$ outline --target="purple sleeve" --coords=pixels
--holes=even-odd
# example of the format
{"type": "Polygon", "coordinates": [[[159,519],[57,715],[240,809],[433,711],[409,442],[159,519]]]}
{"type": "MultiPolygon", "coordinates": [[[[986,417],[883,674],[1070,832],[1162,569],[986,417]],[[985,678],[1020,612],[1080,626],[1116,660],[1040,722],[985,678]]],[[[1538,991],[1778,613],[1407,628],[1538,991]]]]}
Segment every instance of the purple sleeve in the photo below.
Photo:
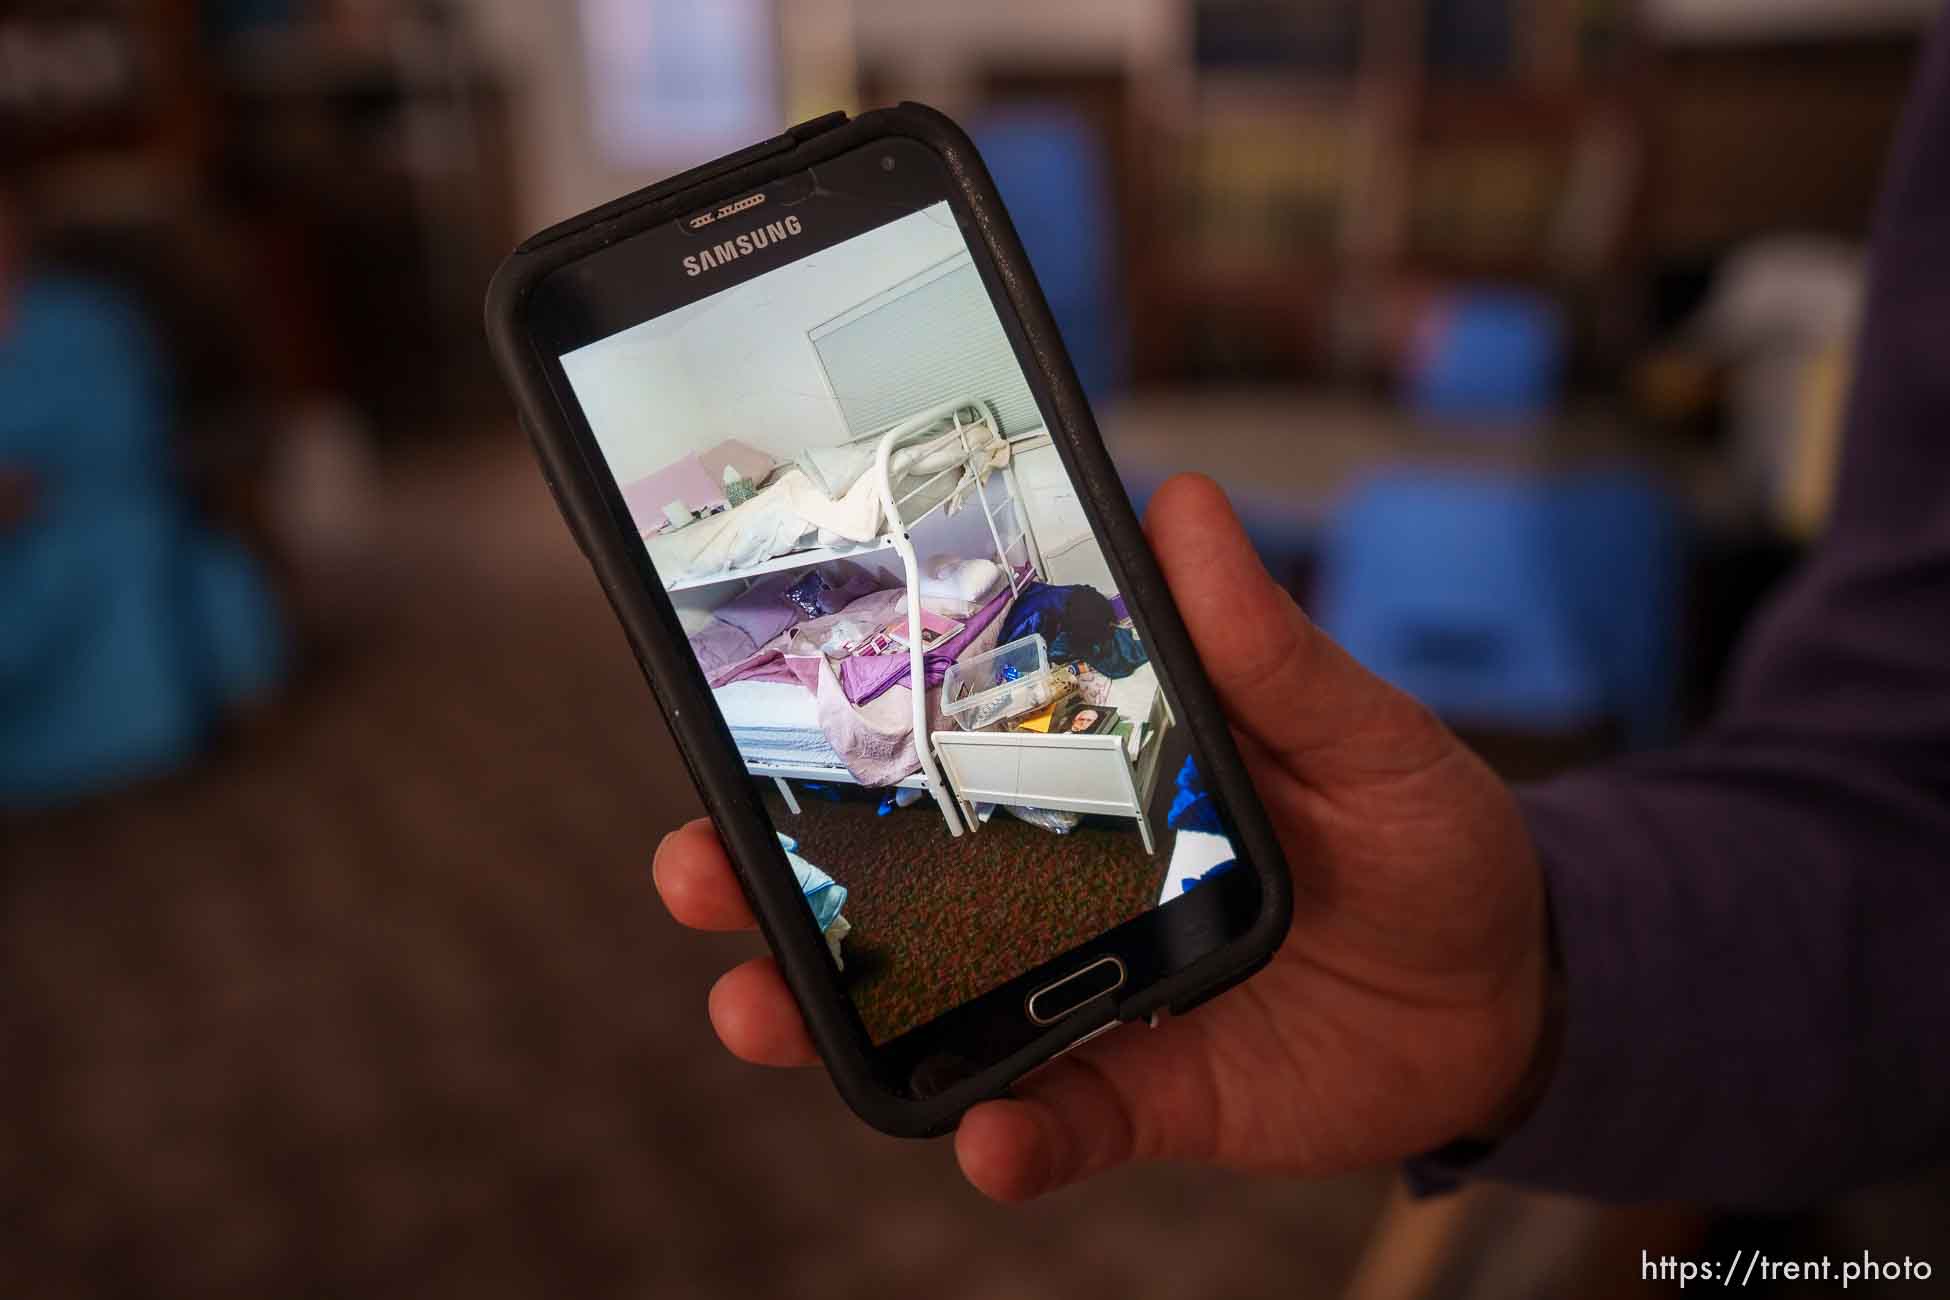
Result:
{"type": "Polygon", "coordinates": [[[1834,516],[1824,546],[1744,645],[1723,710],[1707,734],[1683,750],[1592,772],[1524,792],[1523,805],[1545,869],[1565,968],[1565,1042],[1548,1090],[1526,1124],[1482,1159],[1450,1170],[1613,1198],[1677,1198],[1741,1204],[1791,1204],[1950,1154],[1950,39],[1939,35],[1926,59],[1878,216],[1869,301],[1834,516]]]}

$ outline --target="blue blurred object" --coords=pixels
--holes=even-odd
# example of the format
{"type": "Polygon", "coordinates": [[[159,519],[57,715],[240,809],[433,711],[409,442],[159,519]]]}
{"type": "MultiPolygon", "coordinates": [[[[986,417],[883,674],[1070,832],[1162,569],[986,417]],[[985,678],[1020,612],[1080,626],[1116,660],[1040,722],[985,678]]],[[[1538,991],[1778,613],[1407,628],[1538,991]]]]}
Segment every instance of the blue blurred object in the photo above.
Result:
{"type": "Polygon", "coordinates": [[[1511,77],[1520,51],[1517,7],[1506,0],[1430,0],[1422,19],[1425,63],[1433,76],[1447,80],[1501,81],[1511,77]]]}
{"type": "Polygon", "coordinates": [[[1196,875],[1186,877],[1181,884],[1181,892],[1188,892],[1219,877],[1224,874],[1237,868],[1238,864],[1237,859],[1227,859],[1196,875]]]}
{"type": "Polygon", "coordinates": [[[1662,492],[1642,476],[1624,471],[1545,480],[1401,472],[1371,480],[1338,511],[1325,541],[1317,610],[1323,627],[1364,664],[1456,723],[1556,732],[1616,719],[1635,748],[1664,740],[1672,727],[1682,542],[1676,513],[1662,492]]]}
{"type": "Polygon", "coordinates": [[[1561,310],[1542,295],[1510,290],[1475,290],[1453,294],[1431,309],[1421,325],[1409,376],[1409,403],[1419,416],[1436,423],[1531,425],[1548,415],[1559,399],[1564,361],[1564,325],[1561,310]]]}
{"type": "Polygon", "coordinates": [[[1679,646],[1687,544],[1681,513],[1668,494],[1642,474],[1622,471],[1571,476],[1549,487],[1556,519],[1551,566],[1558,578],[1557,595],[1588,657],[1601,671],[1608,712],[1624,724],[1628,745],[1639,749],[1664,743],[1673,737],[1680,662],[1679,646]]]}
{"type": "Polygon", "coordinates": [[[1116,258],[1118,243],[1110,171],[1099,136],[1082,116],[1060,104],[1012,107],[980,119],[970,131],[1013,220],[1085,391],[1093,398],[1114,394],[1124,387],[1128,344],[1118,305],[1116,258]]]}
{"type": "Polygon", "coordinates": [[[199,24],[206,38],[220,44],[234,39],[263,33],[288,31],[299,26],[306,16],[305,7],[297,0],[206,0],[199,8],[199,24]]]}
{"type": "Polygon", "coordinates": [[[116,293],[74,279],[28,281],[16,297],[12,327],[0,337],[0,465],[29,475],[35,495],[25,522],[0,537],[0,806],[54,802],[167,769],[188,758],[217,709],[265,689],[281,677],[287,654],[284,629],[256,566],[242,549],[195,526],[180,500],[165,459],[170,404],[160,362],[143,322],[116,293]]]}
{"type": "Polygon", "coordinates": [[[1176,791],[1167,815],[1167,827],[1176,830],[1187,830],[1219,835],[1226,834],[1225,829],[1218,816],[1216,807],[1192,756],[1188,754],[1176,776],[1176,791]]]}
{"type": "Polygon", "coordinates": [[[777,833],[777,837],[786,853],[796,879],[822,933],[840,916],[850,892],[825,872],[799,855],[797,840],[783,833],[777,833]]]}

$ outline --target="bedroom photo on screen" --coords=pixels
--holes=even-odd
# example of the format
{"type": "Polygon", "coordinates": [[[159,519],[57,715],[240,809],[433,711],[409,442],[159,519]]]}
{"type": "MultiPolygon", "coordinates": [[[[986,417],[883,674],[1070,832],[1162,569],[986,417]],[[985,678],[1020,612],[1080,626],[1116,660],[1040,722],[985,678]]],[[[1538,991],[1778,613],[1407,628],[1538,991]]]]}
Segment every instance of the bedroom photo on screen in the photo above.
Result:
{"type": "Polygon", "coordinates": [[[947,204],[923,209],[563,355],[561,365],[774,826],[869,1036],[887,1042],[1231,868],[1235,857],[1188,757],[1188,745],[947,204]]]}

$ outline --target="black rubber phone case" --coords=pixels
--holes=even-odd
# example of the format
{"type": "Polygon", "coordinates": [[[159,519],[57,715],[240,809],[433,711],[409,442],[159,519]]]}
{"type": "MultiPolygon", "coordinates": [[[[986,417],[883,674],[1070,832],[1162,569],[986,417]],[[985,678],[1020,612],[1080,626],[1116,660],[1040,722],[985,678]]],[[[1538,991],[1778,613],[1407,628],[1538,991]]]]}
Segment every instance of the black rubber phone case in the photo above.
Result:
{"type": "Polygon", "coordinates": [[[1237,846],[1260,880],[1262,905],[1252,929],[1167,979],[1125,992],[1107,1010],[1123,1021],[1185,1011],[1242,980],[1266,963],[1288,931],[1292,904],[1289,871],[1216,700],[1104,446],[1023,248],[973,144],[955,124],[933,109],[910,103],[853,118],[833,113],[551,227],[525,241],[500,267],[486,295],[486,332],[556,500],[617,614],[836,1085],[848,1104],[871,1125],[896,1136],[928,1136],[951,1130],[969,1105],[1006,1093],[1010,1083],[1112,1018],[1061,1020],[1025,1048],[929,1096],[910,1096],[882,1082],[870,1063],[871,1048],[833,972],[832,963],[667,597],[607,476],[592,469],[548,381],[543,361],[521,330],[522,304],[544,276],[594,250],[877,140],[900,136],[924,143],[940,157],[974,220],[970,251],[992,263],[1027,346],[1024,366],[1061,455],[1120,580],[1152,656],[1163,661],[1207,776],[1229,809],[1237,846]]]}

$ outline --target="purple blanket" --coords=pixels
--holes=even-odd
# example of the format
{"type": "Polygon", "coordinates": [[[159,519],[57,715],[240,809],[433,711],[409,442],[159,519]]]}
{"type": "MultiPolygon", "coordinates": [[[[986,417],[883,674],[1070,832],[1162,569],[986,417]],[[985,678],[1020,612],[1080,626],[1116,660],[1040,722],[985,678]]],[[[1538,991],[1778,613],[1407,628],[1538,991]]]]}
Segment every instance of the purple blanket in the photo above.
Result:
{"type": "Polygon", "coordinates": [[[799,683],[816,694],[818,687],[817,662],[822,658],[819,648],[835,624],[845,617],[876,625],[898,616],[904,608],[904,588],[891,588],[871,593],[852,603],[842,613],[805,621],[790,628],[756,649],[750,656],[707,673],[708,684],[714,688],[736,681],[759,680],[799,683]]]}
{"type": "MultiPolygon", "coordinates": [[[[910,658],[905,654],[870,656],[852,655],[839,663],[840,684],[848,701],[856,705],[865,705],[893,686],[908,681],[910,658]]],[[[948,667],[956,661],[968,644],[981,634],[1003,611],[1014,595],[1007,587],[967,619],[961,631],[924,654],[925,683],[931,686],[941,682],[948,667]]]]}
{"type": "MultiPolygon", "coordinates": [[[[904,613],[905,592],[897,587],[862,597],[840,614],[809,621],[787,630],[745,659],[708,674],[713,687],[744,680],[794,682],[817,698],[820,729],[855,779],[866,785],[890,785],[916,770],[918,762],[906,655],[883,656],[885,681],[868,684],[872,694],[853,700],[840,680],[840,669],[851,659],[835,664],[818,650],[840,620],[850,618],[877,626],[904,613]]],[[[1007,590],[972,616],[962,631],[926,656],[927,679],[937,682],[958,655],[992,650],[1010,600],[1007,590]]],[[[939,725],[937,693],[924,696],[930,727],[939,725]]]]}

